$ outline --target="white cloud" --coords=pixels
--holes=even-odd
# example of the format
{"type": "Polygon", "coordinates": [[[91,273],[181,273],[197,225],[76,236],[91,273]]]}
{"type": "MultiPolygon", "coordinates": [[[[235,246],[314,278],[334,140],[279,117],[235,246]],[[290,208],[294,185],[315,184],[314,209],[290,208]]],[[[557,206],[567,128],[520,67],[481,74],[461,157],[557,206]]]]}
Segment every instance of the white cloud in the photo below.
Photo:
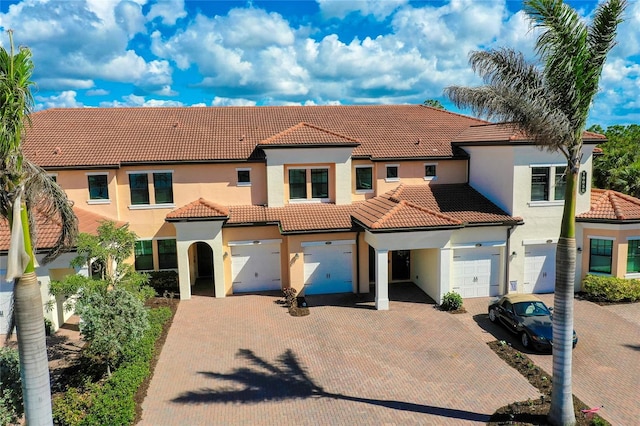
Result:
{"type": "Polygon", "coordinates": [[[102,89],[94,89],[92,90],[88,90],[84,93],[88,96],[105,96],[109,94],[110,93],[108,90],[102,89]]]}
{"type": "Polygon", "coordinates": [[[74,91],[64,91],[59,94],[61,95],[45,97],[41,96],[35,96],[36,105],[34,109],[39,110],[53,108],[74,108],[83,107],[84,105],[80,102],[76,100],[77,93],[74,91]]]}
{"type": "Polygon", "coordinates": [[[102,107],[180,107],[185,105],[180,101],[152,99],[146,100],[144,96],[132,95],[122,97],[123,101],[119,101],[115,100],[110,102],[103,102],[99,105],[102,107]]]}
{"type": "Polygon", "coordinates": [[[383,20],[394,12],[397,8],[409,2],[406,0],[320,0],[316,0],[323,15],[328,18],[337,18],[342,19],[352,12],[357,12],[363,16],[371,15],[379,20],[383,20]]]}
{"type": "Polygon", "coordinates": [[[67,78],[42,78],[37,80],[37,85],[36,83],[37,90],[54,90],[59,88],[82,89],[89,89],[95,86],[94,80],[81,79],[67,78]]]}
{"type": "Polygon", "coordinates": [[[216,96],[211,103],[212,106],[255,106],[256,102],[248,99],[238,98],[225,98],[216,96]]]}
{"type": "Polygon", "coordinates": [[[152,5],[148,14],[147,15],[147,19],[151,21],[157,18],[161,18],[161,22],[166,25],[172,26],[176,24],[177,20],[186,17],[187,15],[185,8],[184,0],[162,0],[152,5]]]}

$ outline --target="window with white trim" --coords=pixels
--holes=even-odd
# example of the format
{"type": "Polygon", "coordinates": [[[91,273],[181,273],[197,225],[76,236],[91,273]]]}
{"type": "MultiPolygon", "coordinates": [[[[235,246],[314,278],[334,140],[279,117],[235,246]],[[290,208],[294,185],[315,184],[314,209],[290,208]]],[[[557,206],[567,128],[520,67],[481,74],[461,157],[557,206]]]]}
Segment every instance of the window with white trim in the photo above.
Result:
{"type": "Polygon", "coordinates": [[[386,181],[389,182],[395,181],[399,181],[399,165],[395,164],[390,164],[386,165],[386,181]]]}
{"type": "Polygon", "coordinates": [[[164,206],[172,206],[174,202],[173,193],[173,171],[142,171],[140,172],[128,172],[131,202],[131,206],[157,206],[161,208],[164,206]],[[153,201],[150,197],[150,190],[149,185],[153,181],[153,201]]]}
{"type": "Polygon", "coordinates": [[[436,169],[437,163],[425,163],[424,166],[424,180],[434,180],[437,178],[436,169]]]}
{"type": "Polygon", "coordinates": [[[87,175],[89,198],[90,201],[104,201],[109,200],[108,185],[108,173],[88,173],[87,175]]]}
{"type": "Polygon", "coordinates": [[[627,267],[627,273],[640,273],[640,239],[629,239],[628,242],[627,267]]]}
{"type": "Polygon", "coordinates": [[[251,179],[250,175],[251,169],[249,168],[238,168],[236,169],[237,177],[237,186],[251,186],[251,179]]]}
{"type": "Polygon", "coordinates": [[[355,170],[356,184],[356,191],[367,192],[373,192],[373,166],[356,166],[355,170]]]}
{"type": "Polygon", "coordinates": [[[312,200],[319,201],[329,199],[329,169],[321,167],[312,167],[310,168],[292,168],[288,169],[289,199],[295,201],[312,200]]]}
{"type": "Polygon", "coordinates": [[[564,200],[566,184],[566,165],[531,165],[531,202],[560,201],[564,200]]]}
{"type": "Polygon", "coordinates": [[[609,239],[604,239],[590,238],[590,245],[589,272],[605,274],[611,274],[612,266],[612,257],[613,241],[609,239]]]}

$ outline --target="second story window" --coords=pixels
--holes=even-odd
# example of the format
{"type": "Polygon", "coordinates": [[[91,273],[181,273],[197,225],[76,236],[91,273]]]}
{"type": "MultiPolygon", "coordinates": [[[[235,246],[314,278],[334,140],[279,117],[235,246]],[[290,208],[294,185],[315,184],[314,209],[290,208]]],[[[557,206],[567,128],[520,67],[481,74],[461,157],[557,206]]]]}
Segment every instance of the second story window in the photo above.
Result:
{"type": "Polygon", "coordinates": [[[102,201],[109,200],[108,187],[108,174],[87,174],[89,197],[89,201],[102,201]]]}
{"type": "Polygon", "coordinates": [[[356,191],[371,191],[373,188],[373,168],[368,166],[364,167],[356,167],[355,171],[356,177],[356,191]]]}
{"type": "Polygon", "coordinates": [[[250,169],[246,168],[247,169],[236,169],[237,175],[237,186],[251,186],[250,169]]]}
{"type": "Polygon", "coordinates": [[[131,205],[149,205],[149,197],[148,178],[147,173],[129,173],[129,179],[131,198],[131,205]]]}
{"type": "Polygon", "coordinates": [[[566,181],[566,166],[562,165],[554,165],[548,166],[531,166],[531,201],[535,202],[554,201],[560,201],[564,200],[566,181]]]}
{"type": "Polygon", "coordinates": [[[320,199],[329,197],[328,169],[311,169],[311,186],[312,198],[318,198],[320,199]]]}
{"type": "Polygon", "coordinates": [[[393,181],[398,181],[399,179],[399,166],[397,165],[386,165],[386,181],[390,182],[393,181]]]}
{"type": "Polygon", "coordinates": [[[152,208],[163,208],[172,206],[174,202],[173,185],[173,172],[161,170],[157,171],[128,172],[131,202],[131,206],[141,206],[139,208],[146,208],[143,206],[154,206],[152,208]],[[149,187],[152,183],[152,188],[149,187]]]}
{"type": "Polygon", "coordinates": [[[435,180],[437,176],[436,173],[436,164],[425,164],[424,167],[425,168],[424,175],[424,180],[435,180]]]}
{"type": "Polygon", "coordinates": [[[307,199],[306,180],[306,169],[289,169],[289,195],[290,199],[307,199]]]}

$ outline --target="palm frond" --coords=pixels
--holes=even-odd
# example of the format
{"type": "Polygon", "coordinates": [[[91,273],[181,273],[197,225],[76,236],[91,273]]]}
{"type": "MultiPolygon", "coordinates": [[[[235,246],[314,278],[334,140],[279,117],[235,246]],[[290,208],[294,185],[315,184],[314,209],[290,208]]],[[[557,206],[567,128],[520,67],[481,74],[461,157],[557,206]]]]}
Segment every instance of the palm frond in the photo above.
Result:
{"type": "Polygon", "coordinates": [[[44,170],[27,159],[24,160],[23,167],[25,178],[25,197],[29,213],[32,238],[35,248],[37,240],[37,223],[35,219],[37,214],[46,220],[53,221],[60,225],[61,230],[56,243],[46,254],[43,263],[49,262],[62,253],[74,247],[78,234],[78,221],[72,207],[73,205],[64,192],[47,174],[44,170]]]}

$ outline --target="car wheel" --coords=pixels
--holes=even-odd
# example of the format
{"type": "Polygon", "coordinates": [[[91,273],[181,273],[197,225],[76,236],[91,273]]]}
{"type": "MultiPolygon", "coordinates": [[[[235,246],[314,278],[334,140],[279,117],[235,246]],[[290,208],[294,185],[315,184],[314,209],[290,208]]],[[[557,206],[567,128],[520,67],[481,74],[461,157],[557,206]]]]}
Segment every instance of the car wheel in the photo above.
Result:
{"type": "Polygon", "coordinates": [[[530,340],[528,334],[525,332],[524,331],[521,335],[521,341],[522,345],[526,348],[529,348],[530,344],[530,340]]]}
{"type": "Polygon", "coordinates": [[[497,312],[496,308],[491,308],[489,311],[489,317],[490,321],[495,323],[497,320],[497,312]]]}

